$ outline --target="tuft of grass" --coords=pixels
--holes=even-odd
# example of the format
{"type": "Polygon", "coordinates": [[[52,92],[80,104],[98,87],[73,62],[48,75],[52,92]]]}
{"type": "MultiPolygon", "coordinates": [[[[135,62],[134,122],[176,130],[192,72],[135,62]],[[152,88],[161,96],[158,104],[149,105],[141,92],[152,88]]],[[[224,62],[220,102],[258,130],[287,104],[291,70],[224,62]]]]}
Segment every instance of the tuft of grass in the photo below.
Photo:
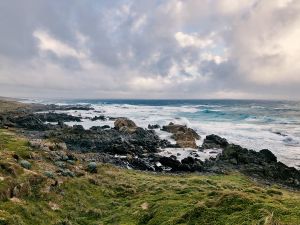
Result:
{"type": "Polygon", "coordinates": [[[14,134],[7,130],[0,129],[0,150],[3,151],[8,151],[12,153],[16,153],[19,156],[24,159],[27,159],[31,158],[32,151],[31,150],[28,140],[24,139],[25,138],[16,137],[14,134]]]}
{"type": "MultiPolygon", "coordinates": [[[[12,185],[24,183],[30,184],[30,188],[26,190],[28,194],[21,195],[18,201],[6,197],[0,201],[0,224],[87,224],[95,225],[106,224],[174,225],[185,224],[189,225],[204,224],[251,224],[274,225],[289,224],[300,225],[300,193],[295,191],[287,190],[278,186],[269,187],[256,183],[240,173],[234,173],[226,175],[185,174],[181,175],[159,174],[122,169],[106,164],[97,164],[97,174],[88,173],[80,177],[57,177],[61,185],[48,189],[54,179],[43,176],[47,168],[52,168],[51,162],[44,160],[30,160],[34,165],[30,171],[25,170],[10,156],[15,153],[31,154],[32,150],[28,146],[25,140],[0,129],[0,161],[16,170],[15,177],[11,176],[8,172],[0,169],[0,176],[5,177],[0,183],[0,189],[5,191],[12,185]]],[[[38,151],[33,154],[43,154],[38,151]]]]}

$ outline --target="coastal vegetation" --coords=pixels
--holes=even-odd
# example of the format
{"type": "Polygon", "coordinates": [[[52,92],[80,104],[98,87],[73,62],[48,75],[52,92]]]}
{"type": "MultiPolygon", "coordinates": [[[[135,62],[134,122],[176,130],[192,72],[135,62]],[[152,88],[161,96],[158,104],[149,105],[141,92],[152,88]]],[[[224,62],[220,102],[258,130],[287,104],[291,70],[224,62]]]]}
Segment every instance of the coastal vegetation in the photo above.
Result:
{"type": "Polygon", "coordinates": [[[300,224],[300,192],[286,189],[276,185],[269,185],[261,184],[237,172],[222,175],[208,174],[170,174],[143,172],[119,168],[109,164],[97,163],[97,173],[92,173],[87,170],[88,163],[81,161],[76,161],[75,167],[80,169],[76,176],[59,176],[54,172],[59,169],[43,150],[30,148],[28,141],[11,131],[2,128],[0,132],[0,194],[1,198],[0,207],[0,224],[294,224],[300,224]],[[23,160],[29,161],[32,166],[29,170],[22,167],[20,163],[23,160]]]}

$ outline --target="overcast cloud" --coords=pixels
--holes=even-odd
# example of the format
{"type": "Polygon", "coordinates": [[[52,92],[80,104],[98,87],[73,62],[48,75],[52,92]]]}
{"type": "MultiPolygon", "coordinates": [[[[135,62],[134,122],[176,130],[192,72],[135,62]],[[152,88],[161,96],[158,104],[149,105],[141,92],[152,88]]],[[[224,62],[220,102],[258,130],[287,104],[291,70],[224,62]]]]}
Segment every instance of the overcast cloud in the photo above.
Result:
{"type": "Polygon", "coordinates": [[[245,98],[300,99],[300,0],[294,0],[137,0],[25,0],[2,0],[0,6],[0,95],[18,97],[115,98],[245,98]]]}

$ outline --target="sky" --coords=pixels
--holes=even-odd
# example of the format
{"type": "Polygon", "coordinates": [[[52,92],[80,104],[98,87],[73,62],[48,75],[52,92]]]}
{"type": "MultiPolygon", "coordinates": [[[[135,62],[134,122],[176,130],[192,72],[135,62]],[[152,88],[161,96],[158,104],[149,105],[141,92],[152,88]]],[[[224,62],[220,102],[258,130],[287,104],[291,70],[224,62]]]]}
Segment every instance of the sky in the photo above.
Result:
{"type": "Polygon", "coordinates": [[[113,0],[0,0],[0,96],[39,98],[102,98],[201,99],[219,98],[254,99],[300,99],[300,0],[113,0]]]}

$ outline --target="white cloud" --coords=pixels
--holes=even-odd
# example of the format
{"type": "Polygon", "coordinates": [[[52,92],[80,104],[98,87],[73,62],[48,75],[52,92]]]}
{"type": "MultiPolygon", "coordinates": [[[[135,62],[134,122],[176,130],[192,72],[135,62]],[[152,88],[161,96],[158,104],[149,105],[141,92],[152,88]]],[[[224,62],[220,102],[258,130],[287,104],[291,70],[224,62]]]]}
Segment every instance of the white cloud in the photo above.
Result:
{"type": "Polygon", "coordinates": [[[175,38],[180,46],[183,47],[192,47],[203,48],[207,47],[212,46],[214,42],[213,41],[211,37],[207,37],[203,38],[196,34],[186,34],[182,32],[178,32],[176,33],[175,34],[175,38]]]}
{"type": "Polygon", "coordinates": [[[237,64],[239,69],[239,74],[244,75],[251,81],[260,84],[285,84],[300,83],[300,63],[300,47],[299,43],[300,37],[300,1],[286,1],[278,0],[277,3],[272,1],[261,1],[248,17],[242,21],[234,28],[233,33],[234,37],[232,49],[237,60],[237,64]]]}
{"type": "Polygon", "coordinates": [[[224,56],[217,55],[207,52],[205,52],[200,55],[201,60],[206,61],[212,61],[216,64],[220,64],[227,61],[227,58],[224,56]]]}
{"type": "Polygon", "coordinates": [[[218,12],[222,14],[229,15],[241,14],[242,13],[246,10],[250,10],[248,9],[258,0],[218,0],[217,3],[216,2],[218,12]]]}
{"type": "Polygon", "coordinates": [[[132,26],[131,31],[134,32],[139,32],[142,27],[146,24],[146,17],[147,19],[146,15],[141,15],[143,16],[139,16],[135,21],[132,26]]]}
{"type": "Polygon", "coordinates": [[[298,43],[300,39],[300,0],[211,0],[199,1],[191,0],[139,1],[135,0],[97,1],[85,1],[75,0],[76,4],[68,4],[63,1],[22,1],[12,0],[0,6],[0,14],[7,19],[0,21],[1,34],[0,39],[0,95],[7,93],[24,95],[24,89],[33,96],[51,96],[55,95],[77,97],[152,97],[163,98],[172,97],[176,98],[185,97],[238,97],[242,98],[283,97],[295,96],[300,99],[300,63],[300,47],[298,43]]]}
{"type": "MultiPolygon", "coordinates": [[[[41,51],[49,51],[55,54],[59,57],[73,57],[78,59],[82,59],[87,57],[86,53],[80,50],[76,50],[76,49],[61,41],[56,39],[47,32],[43,30],[38,30],[34,31],[33,36],[39,41],[39,45],[38,46],[41,51]]],[[[86,40],[83,35],[78,35],[78,36],[82,42],[85,42],[86,40]]]]}

